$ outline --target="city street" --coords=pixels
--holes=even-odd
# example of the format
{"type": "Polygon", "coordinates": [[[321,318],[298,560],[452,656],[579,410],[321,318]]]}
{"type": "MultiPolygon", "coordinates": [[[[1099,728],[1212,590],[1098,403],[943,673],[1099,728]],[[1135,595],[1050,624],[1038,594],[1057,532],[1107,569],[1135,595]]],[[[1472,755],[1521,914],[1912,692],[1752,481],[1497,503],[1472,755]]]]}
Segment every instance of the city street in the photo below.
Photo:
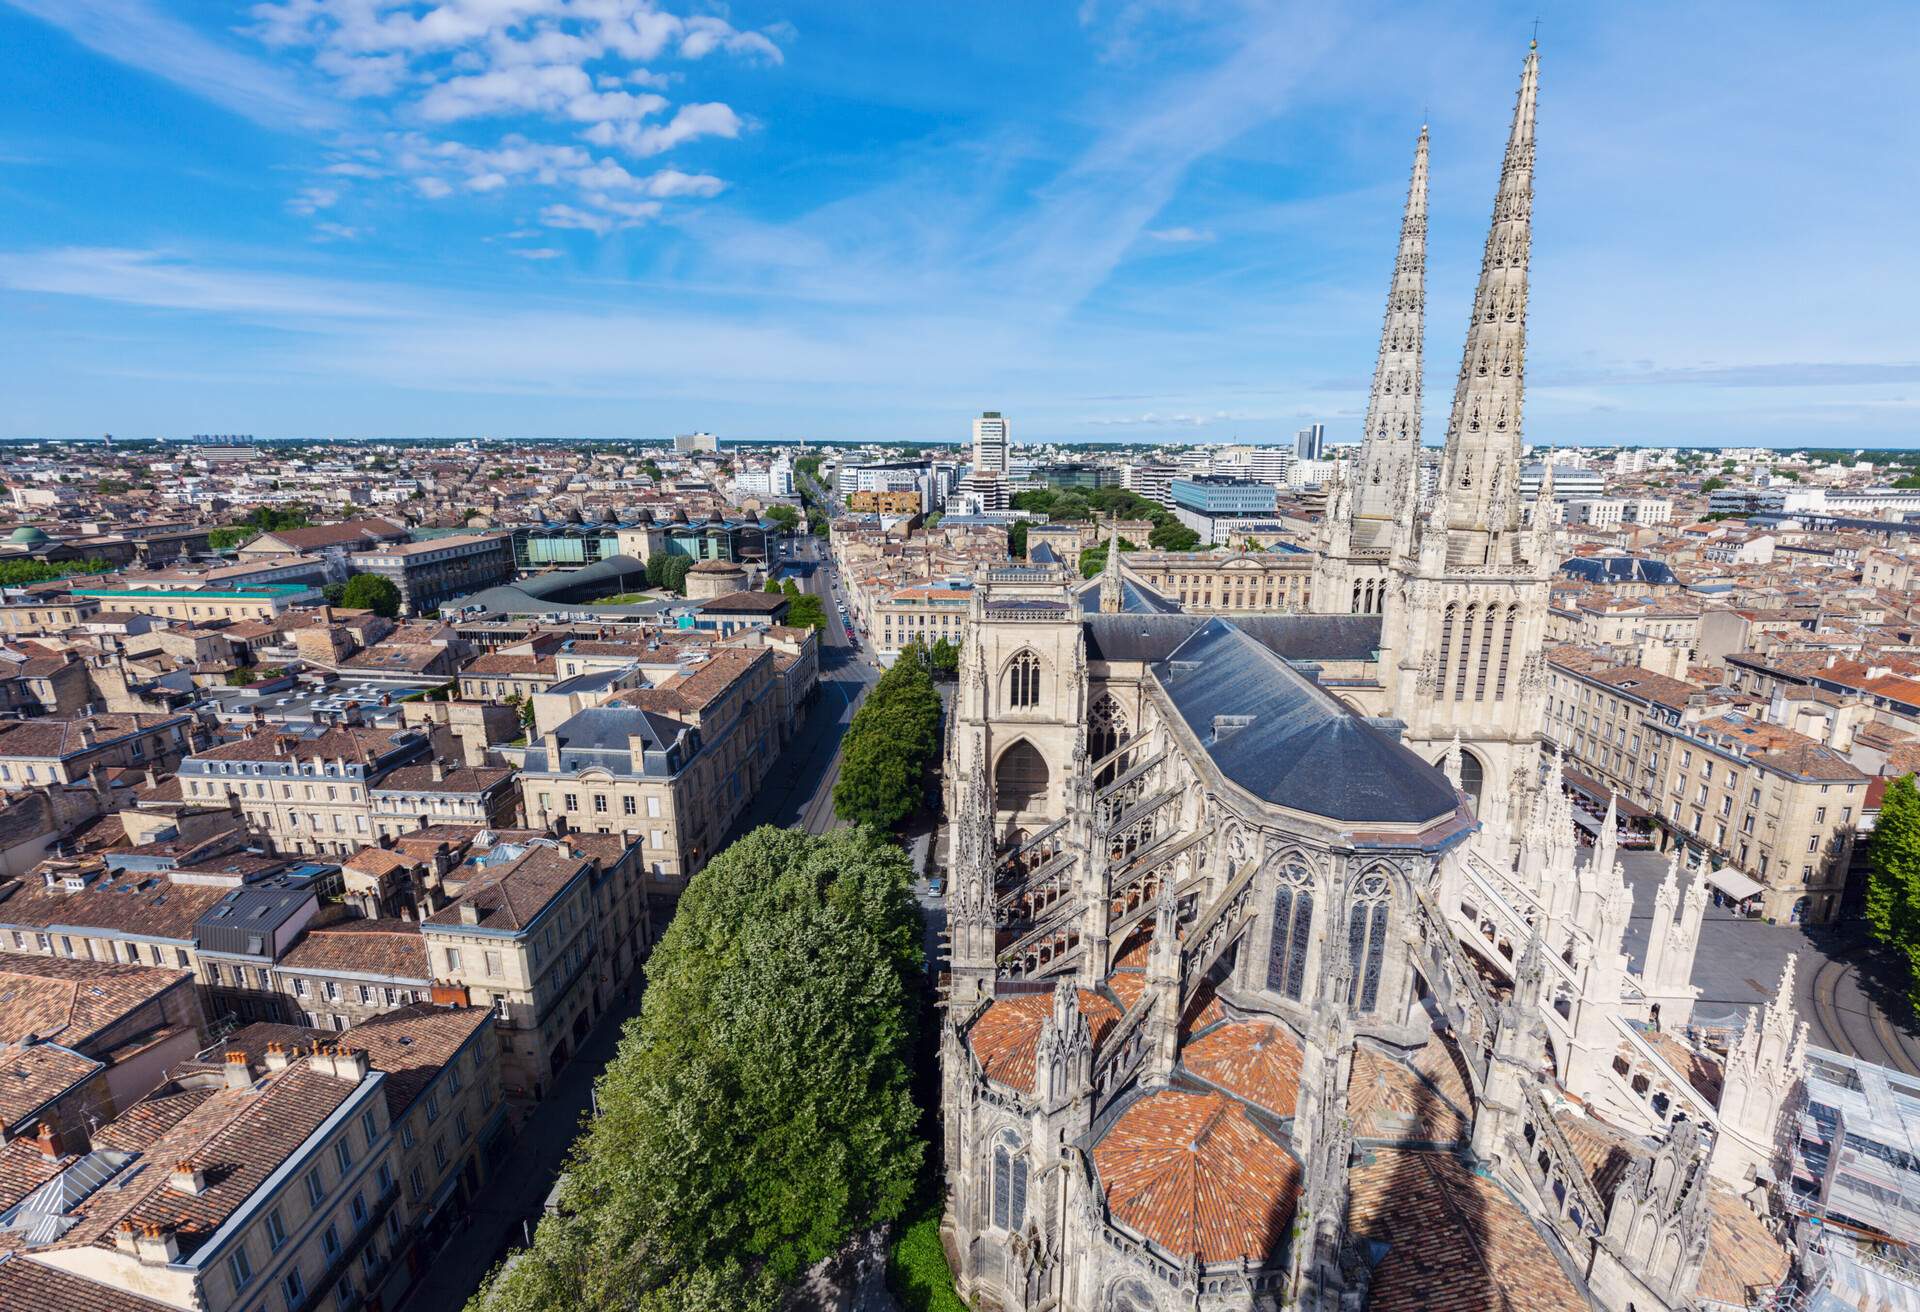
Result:
{"type": "MultiPolygon", "coordinates": [[[[542,1204],[590,1107],[593,1081],[612,1058],[625,1021],[640,1011],[638,987],[629,1001],[610,1010],[523,1125],[507,1157],[478,1197],[458,1242],[462,1260],[433,1262],[404,1306],[407,1312],[457,1312],[474,1291],[485,1272],[523,1240],[522,1221],[537,1223],[542,1204]]],[[[760,825],[798,826],[820,834],[836,826],[831,799],[839,764],[839,745],[856,709],[879,672],[847,643],[847,631],[833,605],[830,562],[822,544],[810,538],[801,540],[799,557],[816,565],[802,586],[825,601],[828,623],[822,635],[820,690],[802,725],[731,832],[727,842],[760,825]]]]}
{"type": "MultiPolygon", "coordinates": [[[[1704,920],[1693,977],[1701,991],[1693,1017],[1701,1026],[1738,1026],[1750,1008],[1772,999],[1788,955],[1798,954],[1795,1001],[1800,1020],[1808,1022],[1810,1043],[1920,1076],[1920,1042],[1907,1018],[1910,1011],[1899,987],[1885,980],[1874,945],[1856,929],[1770,924],[1709,906],[1704,920]]],[[[1630,963],[1637,969],[1644,956],[1654,897],[1665,872],[1665,857],[1640,851],[1621,856],[1636,906],[1625,941],[1630,963]]]]}

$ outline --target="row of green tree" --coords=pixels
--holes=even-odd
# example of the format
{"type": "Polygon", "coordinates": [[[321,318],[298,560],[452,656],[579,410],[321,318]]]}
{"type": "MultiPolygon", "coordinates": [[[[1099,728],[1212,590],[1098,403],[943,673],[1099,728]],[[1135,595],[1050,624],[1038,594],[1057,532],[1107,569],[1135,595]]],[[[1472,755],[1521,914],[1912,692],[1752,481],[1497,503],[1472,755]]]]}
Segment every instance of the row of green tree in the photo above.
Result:
{"type": "Polygon", "coordinates": [[[909,644],[875,684],[843,737],[840,775],[832,795],[837,815],[851,823],[890,829],[915,813],[924,798],[926,774],[938,750],[942,705],[931,674],[929,652],[918,642],[909,644]]]}
{"type": "Polygon", "coordinates": [[[778,580],[770,577],[766,582],[764,590],[770,593],[778,593],[789,600],[787,623],[792,626],[809,628],[817,631],[824,628],[826,623],[826,612],[822,598],[802,591],[792,579],[778,580]]]}
{"type": "Polygon", "coordinates": [[[821,837],[765,827],[737,841],[690,881],[672,922],[649,961],[643,1006],[596,1086],[598,1113],[571,1152],[556,1214],[541,1219],[531,1245],[490,1275],[468,1312],[718,1312],[771,1312],[798,1275],[861,1229],[901,1217],[912,1199],[925,1151],[911,1084],[916,1045],[921,930],[906,853],[874,830],[843,830],[821,837]]]}
{"type": "Polygon", "coordinates": [[[0,586],[16,587],[78,575],[110,573],[116,568],[104,558],[88,558],[83,560],[54,562],[26,559],[0,561],[0,586]]]}
{"type": "MultiPolygon", "coordinates": [[[[1199,536],[1160,505],[1124,488],[1107,487],[1092,489],[1034,489],[1016,493],[1011,500],[1013,510],[1046,515],[1051,522],[1084,522],[1110,517],[1148,520],[1153,524],[1148,543],[1154,550],[1191,551],[1199,545],[1199,536]]],[[[1015,528],[1020,536],[1015,554],[1025,556],[1025,522],[1016,520],[1015,528]]]]}
{"type": "Polygon", "coordinates": [[[242,544],[263,533],[276,532],[310,526],[310,507],[299,503],[285,507],[257,507],[246,516],[230,525],[211,530],[208,535],[209,545],[214,550],[225,550],[242,544]]]}
{"type": "Polygon", "coordinates": [[[1920,793],[1912,774],[1892,781],[1886,788],[1870,842],[1869,855],[1870,871],[1866,903],[1868,921],[1874,936],[1893,951],[1906,967],[1908,996],[1915,1008],[1920,1011],[1920,793]]]}

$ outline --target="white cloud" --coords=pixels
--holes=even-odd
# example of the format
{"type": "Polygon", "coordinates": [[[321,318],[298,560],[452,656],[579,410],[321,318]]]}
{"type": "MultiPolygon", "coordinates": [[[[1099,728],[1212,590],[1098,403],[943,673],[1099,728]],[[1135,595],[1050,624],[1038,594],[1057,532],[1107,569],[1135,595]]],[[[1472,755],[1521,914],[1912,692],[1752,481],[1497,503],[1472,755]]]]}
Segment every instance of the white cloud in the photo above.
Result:
{"type": "Polygon", "coordinates": [[[326,221],[315,223],[314,230],[317,238],[323,240],[329,239],[355,241],[362,235],[363,230],[357,227],[326,221]]]}
{"type": "MultiPolygon", "coordinates": [[[[710,174],[670,169],[639,177],[617,162],[551,139],[555,132],[638,159],[650,159],[703,139],[737,139],[747,124],[729,105],[715,101],[674,104],[664,92],[685,74],[655,66],[655,60],[689,65],[726,56],[765,66],[784,63],[781,43],[794,37],[788,24],[744,30],[716,13],[675,14],[656,0],[261,0],[251,6],[248,33],[271,50],[305,57],[345,97],[384,102],[378,111],[388,124],[414,124],[416,130],[387,134],[383,150],[326,165],[329,176],[367,178],[393,173],[423,198],[440,199],[459,191],[479,196],[533,186],[562,193],[548,198],[560,220],[594,232],[655,218],[659,201],[712,198],[726,186],[710,174]],[[497,150],[447,135],[448,126],[502,118],[519,120],[497,150]]],[[[57,0],[25,0],[45,7],[57,0]]]]}
{"type": "Polygon", "coordinates": [[[741,119],[728,105],[717,101],[683,105],[666,124],[645,126],[631,122],[599,122],[582,134],[588,141],[601,146],[616,147],[635,157],[648,157],[666,152],[686,142],[703,137],[737,138],[743,125],[741,119]]]}
{"type": "Polygon", "coordinates": [[[557,203],[544,207],[540,212],[540,221],[548,227],[589,231],[604,236],[616,226],[615,221],[607,215],[585,211],[570,205],[557,203]]]}
{"type": "Polygon", "coordinates": [[[548,247],[520,248],[512,249],[508,253],[516,257],[532,261],[546,261],[561,258],[564,253],[556,248],[548,247]]]}
{"type": "Polygon", "coordinates": [[[1212,230],[1196,228],[1189,226],[1176,226],[1162,229],[1150,229],[1144,234],[1155,241],[1171,244],[1201,244],[1213,242],[1216,238],[1212,230]]]}
{"type": "Polygon", "coordinates": [[[144,70],[257,123],[276,128],[338,125],[344,118],[336,106],[310,92],[282,70],[235,51],[158,10],[147,0],[10,0],[15,7],[62,30],[79,43],[111,59],[144,70]]]}
{"type": "Polygon", "coordinates": [[[342,193],[336,188],[323,186],[310,186],[303,189],[287,203],[288,210],[296,215],[309,216],[321,210],[330,208],[337,204],[342,193]]]}

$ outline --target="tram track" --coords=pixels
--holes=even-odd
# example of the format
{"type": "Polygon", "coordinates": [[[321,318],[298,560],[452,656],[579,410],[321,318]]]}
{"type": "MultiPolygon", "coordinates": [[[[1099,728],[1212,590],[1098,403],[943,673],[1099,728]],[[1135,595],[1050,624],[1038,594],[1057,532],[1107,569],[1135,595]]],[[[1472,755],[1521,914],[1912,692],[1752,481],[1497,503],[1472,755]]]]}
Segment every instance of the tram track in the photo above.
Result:
{"type": "Polygon", "coordinates": [[[1851,1009],[1841,1005],[1838,988],[1852,967],[1852,951],[1825,961],[1812,978],[1810,990],[1814,1013],[1828,1045],[1873,1063],[1899,1070],[1910,1075],[1920,1075],[1920,1065],[1908,1053],[1889,1020],[1881,1010],[1869,1003],[1866,1016],[1849,1019],[1851,1009]]]}

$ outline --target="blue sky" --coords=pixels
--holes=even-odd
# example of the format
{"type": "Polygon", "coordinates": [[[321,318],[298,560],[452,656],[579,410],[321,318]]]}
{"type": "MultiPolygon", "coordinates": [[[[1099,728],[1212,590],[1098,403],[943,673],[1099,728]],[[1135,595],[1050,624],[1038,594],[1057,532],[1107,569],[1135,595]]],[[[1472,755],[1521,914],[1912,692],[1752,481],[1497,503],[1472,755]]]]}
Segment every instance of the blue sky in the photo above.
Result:
{"type": "Polygon", "coordinates": [[[1920,19],[1911,5],[1289,5],[1226,0],[691,4],[625,0],[0,0],[9,94],[0,99],[0,435],[585,436],[652,438],[701,426],[731,437],[957,439],[980,408],[1007,410],[1021,438],[1272,440],[1316,418],[1339,440],[1358,433],[1415,132],[1433,124],[1426,437],[1440,438],[1521,60],[1537,13],[1543,61],[1527,434],[1532,441],[1912,445],[1920,435],[1920,281],[1913,250],[1920,158],[1920,19]]]}

